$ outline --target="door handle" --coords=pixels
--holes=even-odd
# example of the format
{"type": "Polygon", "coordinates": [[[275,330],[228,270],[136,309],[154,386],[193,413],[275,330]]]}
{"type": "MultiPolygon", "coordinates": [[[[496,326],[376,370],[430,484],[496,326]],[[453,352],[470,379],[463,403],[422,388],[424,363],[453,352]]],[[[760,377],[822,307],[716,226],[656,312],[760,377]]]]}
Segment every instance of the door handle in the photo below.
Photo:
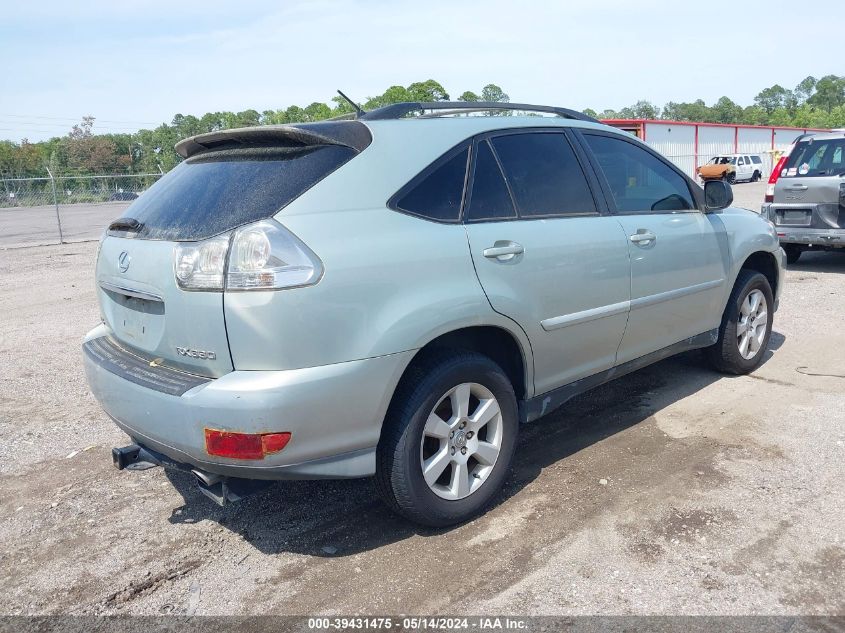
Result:
{"type": "Polygon", "coordinates": [[[486,248],[482,252],[484,257],[501,261],[510,261],[516,256],[524,253],[524,247],[520,244],[510,241],[499,240],[495,242],[493,247],[486,248]]]}
{"type": "Polygon", "coordinates": [[[636,244],[640,245],[648,245],[652,243],[656,242],[656,235],[652,232],[645,229],[638,229],[637,233],[629,236],[630,241],[636,244]]]}

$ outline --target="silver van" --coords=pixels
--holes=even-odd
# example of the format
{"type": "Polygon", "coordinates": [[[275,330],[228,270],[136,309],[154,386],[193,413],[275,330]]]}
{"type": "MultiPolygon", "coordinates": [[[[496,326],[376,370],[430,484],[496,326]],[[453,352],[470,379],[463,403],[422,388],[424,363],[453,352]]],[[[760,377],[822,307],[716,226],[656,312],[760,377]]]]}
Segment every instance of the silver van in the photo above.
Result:
{"type": "Polygon", "coordinates": [[[233,502],[263,482],[294,478],[353,478],[374,476],[382,496],[394,510],[417,522],[440,527],[471,518],[490,504],[508,476],[520,424],[538,419],[581,392],[676,353],[701,348],[717,370],[738,374],[751,372],[763,361],[782,284],[782,253],[772,224],[758,214],[729,207],[733,195],[727,182],[708,182],[703,190],[663,156],[631,136],[565,108],[491,103],[402,103],[359,115],[353,120],[229,130],[188,138],[176,146],[185,160],[136,201],[109,228],[99,247],[95,278],[103,322],[84,339],[84,362],[91,391],[132,443],[112,451],[119,470],[161,466],[192,472],[204,493],[219,503],[233,502]]]}

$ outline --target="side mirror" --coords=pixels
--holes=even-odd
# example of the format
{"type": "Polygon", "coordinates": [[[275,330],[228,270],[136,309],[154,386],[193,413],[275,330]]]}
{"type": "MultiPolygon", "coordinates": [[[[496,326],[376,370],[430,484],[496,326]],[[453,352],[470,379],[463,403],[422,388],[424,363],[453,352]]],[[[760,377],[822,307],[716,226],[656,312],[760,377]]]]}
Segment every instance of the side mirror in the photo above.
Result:
{"type": "Polygon", "coordinates": [[[731,205],[734,199],[731,186],[726,182],[722,180],[709,180],[704,183],[705,203],[706,210],[711,211],[723,209],[731,205]]]}

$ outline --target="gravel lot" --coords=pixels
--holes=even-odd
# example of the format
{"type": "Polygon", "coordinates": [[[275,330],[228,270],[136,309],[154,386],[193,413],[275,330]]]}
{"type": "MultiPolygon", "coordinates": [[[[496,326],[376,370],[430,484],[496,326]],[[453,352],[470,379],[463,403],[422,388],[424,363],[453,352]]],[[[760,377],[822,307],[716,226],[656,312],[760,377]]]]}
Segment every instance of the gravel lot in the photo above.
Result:
{"type": "Polygon", "coordinates": [[[393,516],[378,500],[369,481],[280,483],[240,504],[220,509],[200,495],[187,478],[155,469],[139,473],[116,472],[110,464],[110,447],[127,442],[88,393],[81,366],[80,339],[98,320],[91,275],[96,243],[0,251],[0,536],[0,610],[6,614],[183,614],[312,613],[569,614],[845,614],[845,488],[845,355],[845,254],[808,254],[789,272],[767,362],[753,376],[728,378],[704,369],[697,353],[671,359],[586,394],[559,411],[523,429],[514,472],[501,503],[481,519],[448,531],[421,530],[393,516]]]}

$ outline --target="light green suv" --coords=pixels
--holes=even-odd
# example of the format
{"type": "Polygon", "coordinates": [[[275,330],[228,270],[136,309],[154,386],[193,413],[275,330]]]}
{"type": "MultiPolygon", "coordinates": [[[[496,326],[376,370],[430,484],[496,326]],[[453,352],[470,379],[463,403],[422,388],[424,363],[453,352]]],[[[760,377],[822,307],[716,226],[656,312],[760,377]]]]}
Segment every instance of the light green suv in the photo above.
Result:
{"type": "Polygon", "coordinates": [[[222,131],[190,138],[176,145],[185,161],[139,198],[110,227],[100,246],[95,274],[103,322],[84,339],[84,363],[93,394],[134,443],[112,451],[117,468],[139,469],[159,465],[193,472],[203,492],[221,504],[237,500],[263,480],[373,476],[390,507],[417,522],[440,527],[465,520],[484,510],[502,487],[512,461],[519,425],[547,414],[578,393],[676,353],[701,347],[719,371],[749,373],[763,361],[782,284],[783,256],[773,226],[758,214],[728,207],[733,197],[726,182],[708,182],[704,191],[667,160],[635,138],[571,110],[518,104],[404,103],[357,115],[355,120],[222,131]]]}

